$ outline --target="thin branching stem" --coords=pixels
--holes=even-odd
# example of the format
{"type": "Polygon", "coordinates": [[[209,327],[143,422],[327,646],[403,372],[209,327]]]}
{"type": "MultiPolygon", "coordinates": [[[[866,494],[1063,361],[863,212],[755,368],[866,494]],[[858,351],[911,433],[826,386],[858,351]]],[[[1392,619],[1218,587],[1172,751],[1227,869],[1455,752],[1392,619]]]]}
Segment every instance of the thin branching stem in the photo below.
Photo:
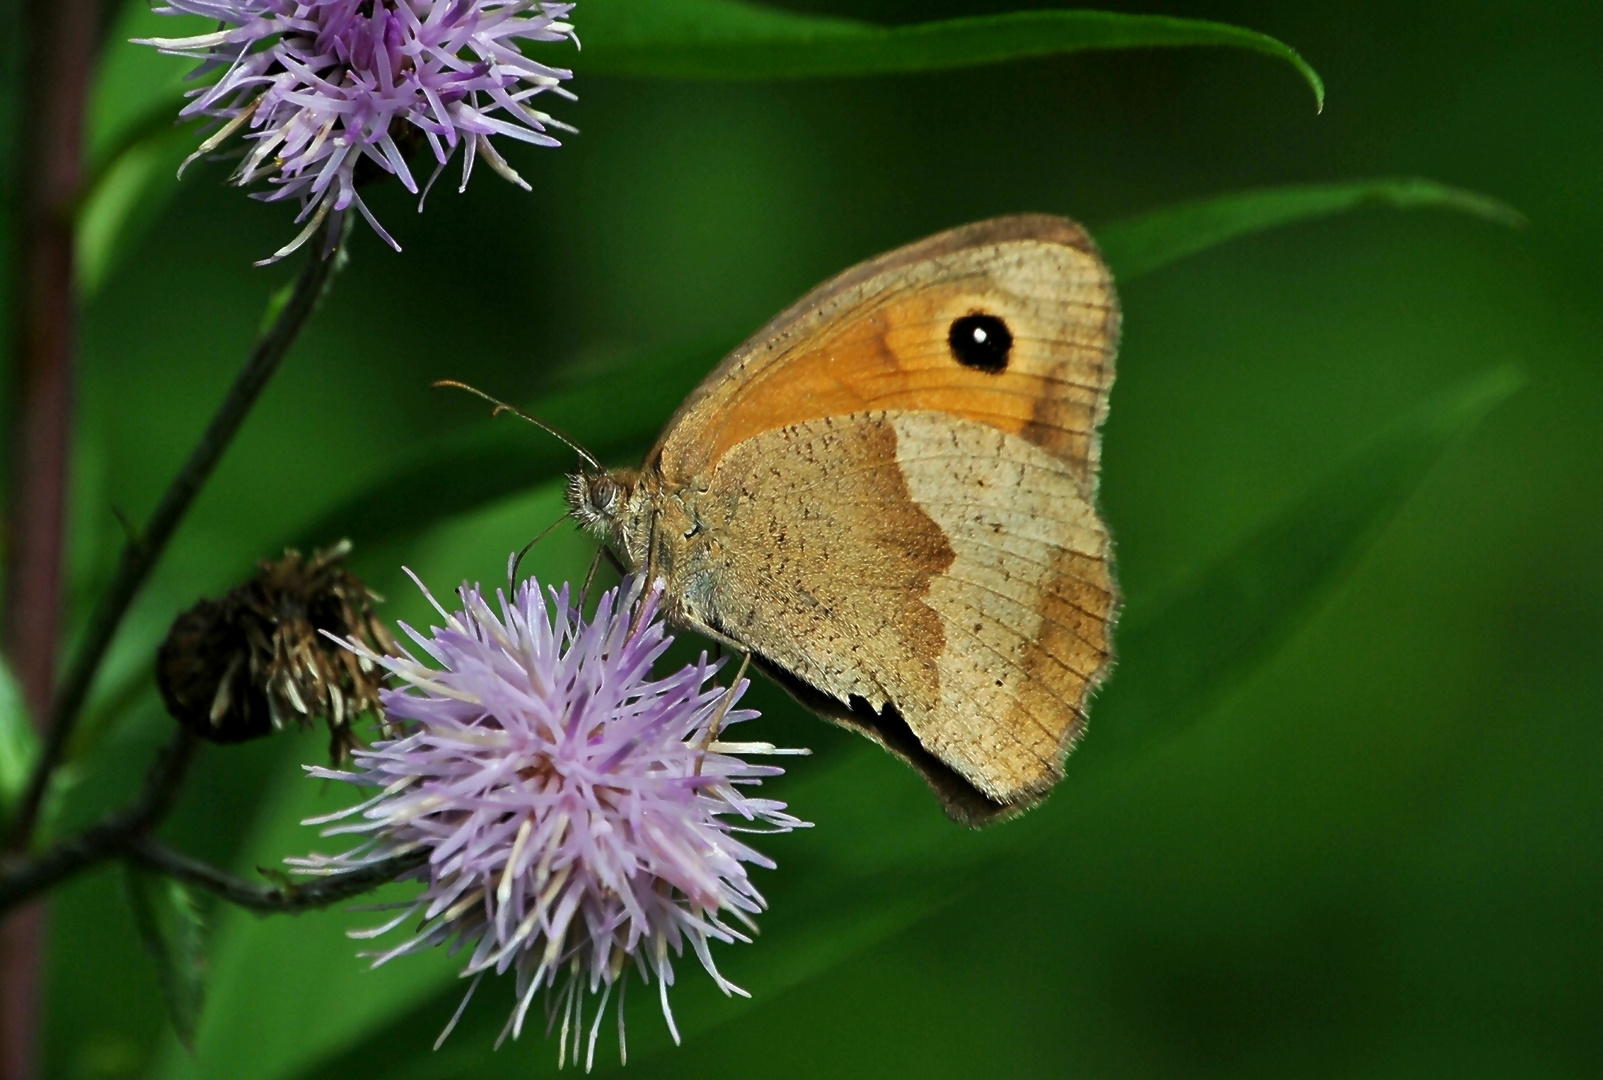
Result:
{"type": "Polygon", "coordinates": [[[195,746],[195,737],[181,728],[159,753],[147,773],[142,791],[134,801],[80,832],[63,838],[32,857],[13,856],[0,869],[0,913],[103,861],[121,856],[135,837],[142,836],[163,819],[170,810],[195,746]]]}
{"type": "Polygon", "coordinates": [[[12,850],[27,849],[52,774],[61,761],[97,671],[129,607],[156,564],[185,515],[317,305],[340,258],[337,251],[320,258],[323,241],[315,241],[311,255],[293,285],[291,294],[268,327],[258,336],[239,375],[188,458],[169,485],[144,531],[126,543],[113,579],[90,618],[79,647],[55,695],[42,751],[10,828],[12,850]]]}
{"type": "Polygon", "coordinates": [[[392,857],[363,868],[332,874],[308,881],[267,885],[257,884],[176,850],[149,836],[141,836],[129,845],[125,855],[133,862],[174,879],[212,893],[232,904],[263,913],[295,913],[323,908],[371,891],[426,863],[428,853],[423,850],[392,857]]]}
{"type": "Polygon", "coordinates": [[[193,735],[181,728],[159,753],[147,773],[143,789],[134,801],[80,832],[64,838],[33,857],[13,856],[0,866],[0,914],[98,864],[115,859],[123,859],[207,891],[239,906],[263,913],[291,913],[322,908],[371,891],[424,864],[428,853],[422,850],[396,856],[356,870],[326,875],[304,883],[255,884],[171,847],[150,835],[172,808],[197,741],[193,735]]]}

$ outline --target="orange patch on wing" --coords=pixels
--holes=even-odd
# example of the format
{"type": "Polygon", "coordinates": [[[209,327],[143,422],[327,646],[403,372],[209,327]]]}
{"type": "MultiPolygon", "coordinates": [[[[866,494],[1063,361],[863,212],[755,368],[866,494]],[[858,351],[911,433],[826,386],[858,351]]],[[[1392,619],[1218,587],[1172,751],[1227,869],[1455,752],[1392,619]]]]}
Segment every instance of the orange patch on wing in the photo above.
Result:
{"type": "Polygon", "coordinates": [[[875,410],[935,411],[977,421],[1074,458],[1086,458],[1105,381],[1102,371],[1110,340],[1104,324],[1113,318],[1103,297],[1093,296],[1062,313],[1038,310],[1018,298],[990,290],[982,277],[888,294],[825,337],[799,342],[780,362],[767,364],[739,391],[738,404],[710,422],[699,448],[714,463],[731,447],[764,432],[808,420],[875,410]],[[954,358],[948,337],[953,320],[976,311],[1004,318],[1014,338],[1007,370],[995,374],[963,366],[954,358]],[[1065,328],[1083,328],[1079,334],[1065,334],[1065,328]]]}

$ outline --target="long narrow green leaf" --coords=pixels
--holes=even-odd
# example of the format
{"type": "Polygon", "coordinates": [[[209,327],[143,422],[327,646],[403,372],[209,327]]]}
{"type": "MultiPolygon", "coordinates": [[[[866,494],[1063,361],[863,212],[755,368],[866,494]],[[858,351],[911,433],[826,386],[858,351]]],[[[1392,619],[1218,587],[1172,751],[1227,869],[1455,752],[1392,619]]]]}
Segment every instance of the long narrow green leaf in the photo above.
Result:
{"type": "Polygon", "coordinates": [[[1291,186],[1235,193],[1182,203],[1103,227],[1097,233],[1098,242],[1118,281],[1127,281],[1241,236],[1363,208],[1440,209],[1456,211],[1511,227],[1523,224],[1525,218],[1514,208],[1489,196],[1420,178],[1403,177],[1291,186]]]}
{"type": "Polygon", "coordinates": [[[1098,728],[1099,754],[1142,745],[1203,713],[1297,628],[1305,612],[1336,584],[1395,514],[1450,442],[1514,392],[1524,381],[1516,369],[1500,367],[1427,402],[1384,431],[1297,502],[1267,522],[1171,600],[1152,619],[1132,618],[1120,636],[1121,667],[1102,707],[1098,728]]]}
{"type": "MultiPolygon", "coordinates": [[[[688,953],[672,992],[673,1013],[683,1040],[687,1043],[856,955],[948,905],[940,890],[948,883],[916,867],[891,873],[863,874],[852,879],[850,887],[794,897],[807,905],[787,915],[776,912],[763,916],[763,930],[755,945],[740,948],[753,954],[733,981],[753,995],[748,998],[722,996],[688,953]]],[[[508,987],[486,982],[447,1041],[436,1051],[430,1048],[457,1005],[464,984],[451,984],[430,1007],[410,1014],[360,1046],[303,1074],[302,1080],[340,1080],[360,1068],[390,1080],[498,1080],[504,1076],[558,1075],[556,1039],[543,1037],[543,1018],[533,1015],[521,1041],[491,1051],[512,1004],[508,987]]],[[[628,994],[627,1025],[628,1066],[621,1075],[628,1075],[653,1054],[673,1048],[654,988],[645,988],[635,981],[628,994]]],[[[619,1064],[616,1020],[610,1013],[600,1030],[594,1071],[605,1075],[619,1064]]],[[[719,965],[728,975],[731,950],[721,950],[719,965]]]]}
{"type": "MultiPolygon", "coordinates": [[[[585,48],[572,61],[582,73],[701,79],[755,80],[904,73],[965,67],[1081,51],[1187,47],[1233,47],[1273,57],[1292,65],[1310,87],[1321,110],[1325,91],[1320,77],[1294,49],[1269,36],[1243,28],[1204,20],[1071,9],[1026,11],[890,27],[788,11],[737,0],[620,0],[585,10],[578,21],[585,48]]],[[[90,113],[92,180],[78,215],[80,285],[86,296],[94,292],[176,190],[175,169],[195,136],[170,130],[180,104],[186,63],[130,42],[129,38],[182,33],[185,21],[162,19],[140,0],[124,6],[99,69],[90,113]]]]}
{"type": "MultiPolygon", "coordinates": [[[[301,530],[291,540],[301,545],[317,545],[345,535],[361,549],[422,531],[443,520],[545,481],[573,467],[573,455],[557,442],[503,418],[431,444],[301,530]]],[[[1418,179],[1385,179],[1330,185],[1289,187],[1230,195],[1164,208],[1097,231],[1098,238],[1118,280],[1124,281],[1243,235],[1373,205],[1452,209],[1503,222],[1517,219],[1517,212],[1487,197],[1418,179]]],[[[587,384],[532,402],[530,411],[569,430],[604,461],[636,460],[683,397],[715,363],[726,342],[644,356],[587,384]]]]}
{"type": "Polygon", "coordinates": [[[129,864],[125,874],[126,890],[137,931],[156,966],[162,992],[175,1033],[186,1048],[192,1049],[205,995],[206,963],[203,923],[193,897],[183,885],[129,864]]]}
{"type": "Polygon", "coordinates": [[[75,261],[79,294],[87,300],[93,297],[120,260],[130,252],[177,191],[176,170],[193,148],[195,137],[191,130],[172,128],[170,118],[160,128],[124,147],[98,172],[78,212],[75,233],[75,261]]]}
{"type": "MultiPolygon", "coordinates": [[[[442,521],[572,471],[578,463],[572,450],[551,436],[506,414],[483,422],[427,446],[364,489],[296,532],[296,542],[307,547],[342,537],[351,538],[359,550],[420,532],[442,521]]],[[[647,353],[580,386],[543,397],[528,407],[532,414],[558,425],[602,461],[637,461],[668,416],[731,343],[723,343],[647,353]]]]}
{"type": "Polygon", "coordinates": [[[131,38],[206,31],[205,19],[161,17],[143,0],[128,0],[108,28],[89,103],[87,142],[89,177],[77,210],[76,257],[79,290],[88,300],[177,191],[176,168],[199,140],[193,128],[174,130],[191,61],[162,55],[150,47],[132,44],[131,38]]]}
{"type": "MultiPolygon", "coordinates": [[[[207,1007],[195,1028],[190,1053],[173,1046],[154,1075],[167,1080],[268,1080],[294,1076],[318,1058],[340,1050],[361,1033],[417,1006],[454,974],[455,963],[442,953],[415,957],[371,971],[356,955],[360,945],[346,937],[347,930],[383,921],[383,915],[358,916],[336,909],[267,918],[222,904],[216,911],[207,1007]]],[[[348,793],[308,779],[298,765],[297,750],[314,756],[321,747],[309,739],[287,739],[274,786],[259,806],[256,827],[238,871],[256,879],[257,867],[278,868],[285,854],[338,850],[339,840],[319,840],[316,832],[299,824],[303,818],[337,809],[348,793]]],[[[374,899],[380,902],[397,898],[380,891],[374,899]]]]}
{"type": "Polygon", "coordinates": [[[1037,10],[888,27],[849,20],[800,14],[736,0],[636,0],[600,6],[584,13],[581,24],[585,49],[574,65],[581,71],[612,74],[723,79],[772,79],[930,71],[1079,51],[1192,46],[1234,47],[1264,54],[1291,64],[1312,88],[1318,107],[1323,107],[1324,87],[1319,76],[1294,49],[1265,34],[1225,24],[1201,20],[1083,10],[1037,10]]]}
{"type": "MultiPolygon", "coordinates": [[[[1182,731],[1264,663],[1347,575],[1449,446],[1521,384],[1518,372],[1500,368],[1428,401],[1379,433],[1305,494],[1252,532],[1169,601],[1132,617],[1121,639],[1122,666],[1097,710],[1096,736],[1070,765],[1080,771],[1076,785],[1021,821],[976,834],[952,828],[915,780],[872,748],[836,756],[836,764],[785,789],[797,811],[816,818],[819,826],[780,852],[783,884],[763,887],[775,901],[756,946],[726,951],[719,964],[760,1003],[805,981],[957,900],[1023,847],[1041,845],[1076,820],[1094,798],[1094,780],[1182,731]]],[[[455,1005],[462,988],[453,980],[430,1005],[408,1014],[345,1055],[325,1061],[309,1076],[333,1080],[360,1063],[396,1080],[491,1080],[508,1072],[507,1056],[516,1056],[518,1073],[554,1070],[554,1046],[540,1043],[488,1053],[504,1018],[503,1001],[476,1004],[440,1054],[425,1051],[455,1005]]],[[[694,972],[675,988],[675,1013],[687,1039],[737,1017],[752,1005],[741,999],[723,1000],[694,972]]],[[[631,1011],[630,1051],[633,1062],[669,1045],[653,1000],[631,1011]]],[[[610,1044],[601,1062],[617,1061],[610,1044]]]]}
{"type": "MultiPolygon", "coordinates": [[[[1368,441],[1327,477],[1240,542],[1150,615],[1136,611],[1120,641],[1124,661],[1098,710],[1094,753],[1083,754],[1074,764],[1109,769],[1183,731],[1268,660],[1352,570],[1447,449],[1524,383],[1517,369],[1492,370],[1423,403],[1368,441]]],[[[878,932],[853,942],[867,948],[967,894],[1023,846],[1040,847],[1073,822],[1084,801],[1049,807],[996,834],[997,843],[977,845],[957,837],[936,852],[921,844],[865,878],[888,873],[902,882],[891,900],[904,921],[864,906],[857,896],[864,881],[839,880],[835,904],[853,904],[878,932]],[[932,903],[918,907],[920,894],[932,903]]],[[[793,986],[847,957],[827,949],[810,966],[812,936],[804,932],[778,943],[770,934],[762,962],[783,975],[781,989],[793,986]]],[[[899,819],[894,806],[861,824],[895,836],[899,825],[921,839],[929,829],[899,819]]],[[[711,1013],[716,1023],[733,1019],[751,1005],[740,1000],[711,1013]]],[[[407,1080],[492,1075],[459,1070],[452,1074],[418,1071],[407,1080]]],[[[862,776],[842,776],[842,791],[861,790],[862,776]]],[[[826,827],[816,838],[840,843],[841,830],[826,827]]],[[[836,908],[814,902],[813,915],[829,918],[836,908]]],[[[807,871],[816,882],[823,868],[807,871]]],[[[767,988],[754,978],[753,990],[767,988]]]]}

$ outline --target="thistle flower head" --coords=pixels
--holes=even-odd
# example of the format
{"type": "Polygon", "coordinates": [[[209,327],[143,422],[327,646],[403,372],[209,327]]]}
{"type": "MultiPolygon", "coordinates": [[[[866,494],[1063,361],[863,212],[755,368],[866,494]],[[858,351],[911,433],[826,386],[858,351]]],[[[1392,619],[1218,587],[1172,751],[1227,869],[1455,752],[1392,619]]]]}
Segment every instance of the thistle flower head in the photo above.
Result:
{"type": "Polygon", "coordinates": [[[757,714],[732,706],[745,686],[719,687],[706,657],[663,678],[650,671],[671,640],[658,618],[656,592],[643,598],[638,578],[603,595],[591,620],[583,619],[566,588],[546,594],[532,580],[490,603],[476,587],[460,589],[461,608],[428,635],[401,627],[432,664],[405,654],[382,657],[353,642],[351,648],[387,668],[401,683],[383,695],[397,737],[358,751],[350,772],[308,767],[312,775],[381,789],[365,803],[320,820],[326,835],[353,833],[366,838],[347,854],[289,860],[304,873],[335,873],[421,849],[429,859],[416,873],[426,886],[391,922],[359,936],[374,937],[421,915],[415,934],[375,958],[375,964],[442,944],[469,954],[462,975],[515,972],[516,1004],[501,1036],[520,1034],[533,999],[545,994],[548,1028],[561,1019],[561,1054],[577,1056],[588,1019],[588,1069],[613,986],[620,984],[619,1039],[623,1050],[622,991],[630,967],[657,987],[670,1031],[678,1038],[666,993],[674,978],[673,960],[688,947],[725,993],[744,993],[718,974],[709,943],[750,940],[740,931],[766,903],[747,875],[747,865],[774,865],[737,836],[746,831],[787,831],[805,824],[784,812],[784,805],[741,790],[783,770],[746,763],[739,755],[782,753],[767,743],[727,741],[722,733],[757,714]]]}
{"type": "Polygon", "coordinates": [[[158,13],[200,15],[218,24],[216,31],[189,37],[140,39],[139,43],[201,61],[195,77],[221,72],[214,83],[192,91],[181,117],[210,117],[221,125],[189,160],[212,152],[239,131],[251,145],[233,177],[240,186],[266,179],[272,188],[255,196],[270,201],[298,199],[303,231],[264,263],[279,259],[300,247],[331,214],[329,236],[338,236],[338,219],[354,207],[386,242],[399,249],[356,192],[363,172],[393,174],[414,194],[424,194],[408,163],[411,151],[427,143],[438,175],[460,143],[463,148],[462,189],[480,156],[507,180],[529,189],[490,141],[494,135],[542,146],[558,145],[547,129],[574,130],[530,106],[530,99],[548,91],[572,98],[562,86],[572,72],[524,58],[517,42],[578,41],[566,18],[573,5],[522,0],[169,0],[158,13]]]}

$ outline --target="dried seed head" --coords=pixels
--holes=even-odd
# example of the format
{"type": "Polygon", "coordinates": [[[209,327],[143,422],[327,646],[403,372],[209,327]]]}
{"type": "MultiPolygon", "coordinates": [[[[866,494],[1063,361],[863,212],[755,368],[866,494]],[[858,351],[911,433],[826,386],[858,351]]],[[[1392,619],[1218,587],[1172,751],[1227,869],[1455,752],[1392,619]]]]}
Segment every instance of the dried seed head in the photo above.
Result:
{"type": "Polygon", "coordinates": [[[280,560],[262,560],[255,576],[217,601],[203,600],[176,619],[157,656],[157,681],[170,714],[196,734],[219,743],[234,743],[266,735],[293,722],[306,727],[319,715],[325,719],[331,736],[331,759],[344,762],[356,742],[351,725],[356,717],[368,712],[384,717],[378,696],[383,671],[324,635],[360,641],[376,654],[391,653],[394,643],[371,609],[378,597],[341,565],[351,546],[344,541],[305,560],[292,549],[280,560]]]}

